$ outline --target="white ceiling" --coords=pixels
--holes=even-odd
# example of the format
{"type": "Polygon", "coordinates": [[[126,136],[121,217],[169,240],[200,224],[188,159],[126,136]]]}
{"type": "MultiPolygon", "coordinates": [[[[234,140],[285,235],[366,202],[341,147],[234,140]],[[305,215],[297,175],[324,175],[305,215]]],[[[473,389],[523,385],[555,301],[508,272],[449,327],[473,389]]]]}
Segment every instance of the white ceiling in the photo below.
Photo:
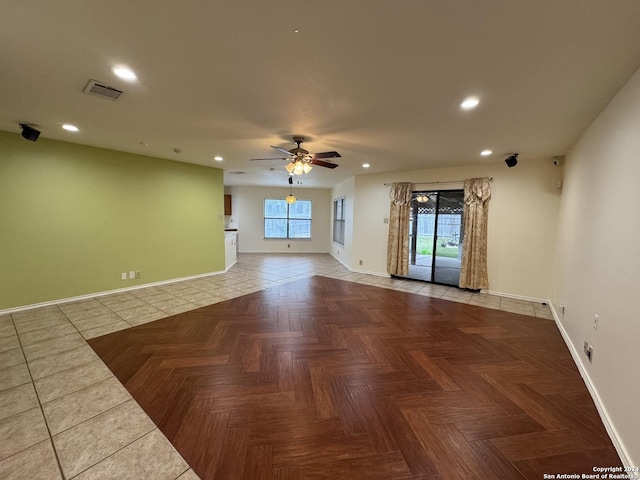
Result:
{"type": "Polygon", "coordinates": [[[42,131],[42,137],[224,168],[226,185],[287,185],[283,160],[250,162],[249,158],[278,156],[270,145],[293,148],[292,135],[305,135],[309,140],[303,146],[312,152],[338,150],[342,155],[335,170],[316,167],[302,180],[306,187],[330,187],[356,174],[503,161],[507,154],[520,151],[520,160],[564,154],[640,64],[640,0],[269,0],[134,0],[3,0],[0,17],[0,130],[19,132],[18,122],[32,123],[42,131]],[[118,101],[110,101],[81,93],[90,78],[125,91],[118,101]],[[110,71],[114,64],[128,64],[139,76],[137,83],[123,82],[110,71]],[[470,94],[482,100],[476,110],[464,113],[457,105],[470,94]],[[68,121],[81,129],[73,134],[59,128],[68,121]],[[488,147],[496,153],[484,159],[478,153],[488,147]],[[214,155],[224,156],[224,162],[214,162],[214,155]],[[372,164],[368,171],[361,169],[364,162],[372,164]]]}

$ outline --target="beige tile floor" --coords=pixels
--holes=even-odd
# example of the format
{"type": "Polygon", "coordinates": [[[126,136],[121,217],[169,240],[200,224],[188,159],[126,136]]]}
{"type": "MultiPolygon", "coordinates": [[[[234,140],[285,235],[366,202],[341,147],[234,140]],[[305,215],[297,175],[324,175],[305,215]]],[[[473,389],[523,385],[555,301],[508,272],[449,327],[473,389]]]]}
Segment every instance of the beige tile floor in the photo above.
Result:
{"type": "Polygon", "coordinates": [[[371,285],[548,319],[553,319],[549,307],[531,302],[463,291],[455,288],[350,272],[328,254],[308,255],[240,254],[237,264],[227,273],[49,306],[0,315],[0,479],[96,479],[101,478],[171,480],[194,480],[197,476],[88,345],[85,340],[316,274],[371,285]]]}

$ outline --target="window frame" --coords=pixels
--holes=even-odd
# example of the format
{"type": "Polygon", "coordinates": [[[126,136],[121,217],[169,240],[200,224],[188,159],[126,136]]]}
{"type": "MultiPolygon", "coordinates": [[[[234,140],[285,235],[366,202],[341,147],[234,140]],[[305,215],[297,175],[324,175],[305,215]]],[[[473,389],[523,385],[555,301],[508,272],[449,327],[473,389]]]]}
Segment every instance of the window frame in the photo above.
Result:
{"type": "Polygon", "coordinates": [[[263,204],[263,239],[268,240],[312,240],[312,225],[313,209],[311,200],[297,200],[296,203],[305,202],[309,204],[309,218],[303,217],[291,217],[290,212],[290,208],[293,204],[287,203],[284,199],[272,198],[265,198],[263,204]],[[267,236],[267,220],[284,220],[286,223],[286,236],[267,236]],[[286,208],[286,212],[285,216],[267,216],[266,205],[268,201],[277,202],[282,203],[286,208]],[[308,226],[309,236],[302,237],[296,236],[291,236],[291,224],[293,222],[308,221],[308,226]]]}
{"type": "Polygon", "coordinates": [[[338,244],[344,246],[345,238],[344,240],[345,235],[346,217],[345,213],[346,201],[346,197],[343,196],[333,200],[333,242],[338,244]],[[340,206],[340,215],[338,215],[338,206],[340,206]],[[336,228],[338,224],[341,227],[336,228]]]}

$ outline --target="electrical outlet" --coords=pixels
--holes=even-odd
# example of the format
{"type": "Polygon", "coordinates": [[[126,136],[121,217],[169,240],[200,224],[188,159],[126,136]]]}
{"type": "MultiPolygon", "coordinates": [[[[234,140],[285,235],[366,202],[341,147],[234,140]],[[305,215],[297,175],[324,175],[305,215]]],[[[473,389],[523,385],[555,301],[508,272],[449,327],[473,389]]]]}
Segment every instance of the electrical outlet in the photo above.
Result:
{"type": "Polygon", "coordinates": [[[125,272],[121,273],[121,280],[127,280],[127,274],[128,273],[125,272]]]}
{"type": "Polygon", "coordinates": [[[566,314],[565,313],[565,306],[563,305],[559,305],[559,306],[561,310],[562,315],[566,314]]]}
{"type": "Polygon", "coordinates": [[[137,277],[135,277],[136,272],[134,271],[129,271],[129,279],[133,279],[137,277]]]}
{"type": "Polygon", "coordinates": [[[593,327],[593,329],[597,331],[599,322],[599,317],[596,313],[594,316],[593,327]]]}
{"type": "Polygon", "coordinates": [[[136,271],[135,274],[135,278],[137,279],[141,278],[141,274],[140,271],[136,271]]]}
{"type": "Polygon", "coordinates": [[[593,357],[593,347],[587,342],[589,341],[585,341],[584,344],[583,348],[584,352],[588,359],[591,364],[593,357]]]}

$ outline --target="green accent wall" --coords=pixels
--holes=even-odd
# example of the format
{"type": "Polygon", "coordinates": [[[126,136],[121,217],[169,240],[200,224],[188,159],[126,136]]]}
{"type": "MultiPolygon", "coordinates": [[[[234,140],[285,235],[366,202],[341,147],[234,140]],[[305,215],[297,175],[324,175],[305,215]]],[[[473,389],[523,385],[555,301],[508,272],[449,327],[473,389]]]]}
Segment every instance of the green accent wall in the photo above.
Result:
{"type": "Polygon", "coordinates": [[[36,143],[23,140],[19,134],[0,132],[0,310],[37,303],[205,273],[224,270],[223,171],[218,169],[39,138],[36,143]],[[121,280],[121,272],[141,271],[141,279],[121,280]]]}

